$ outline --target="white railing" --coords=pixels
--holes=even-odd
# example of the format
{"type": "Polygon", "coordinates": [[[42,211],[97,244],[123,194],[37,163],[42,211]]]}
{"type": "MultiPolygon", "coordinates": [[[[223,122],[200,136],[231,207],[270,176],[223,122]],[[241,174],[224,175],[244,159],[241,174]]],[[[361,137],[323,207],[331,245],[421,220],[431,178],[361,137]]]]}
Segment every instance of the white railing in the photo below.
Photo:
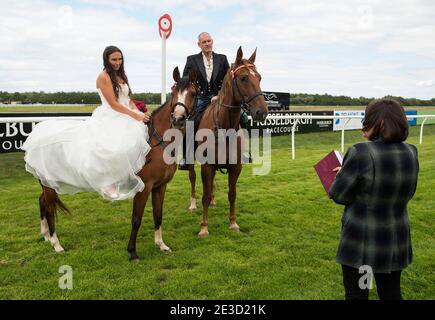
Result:
{"type": "Polygon", "coordinates": [[[47,120],[55,119],[60,120],[85,120],[91,117],[89,116],[58,116],[49,117],[45,116],[47,117],[0,117],[0,123],[28,123],[39,122],[47,120]]]}
{"type": "MultiPolygon", "coordinates": [[[[344,134],[345,128],[348,122],[352,119],[363,119],[363,116],[333,116],[311,115],[268,115],[265,121],[271,119],[280,119],[295,120],[292,126],[291,132],[292,150],[292,159],[295,160],[295,132],[296,126],[299,122],[300,119],[325,119],[323,120],[347,119],[343,126],[341,130],[341,152],[344,153],[344,134]]],[[[0,123],[26,123],[39,122],[52,119],[77,120],[85,120],[91,117],[89,116],[66,116],[62,117],[0,117],[0,123]]],[[[424,125],[428,118],[435,118],[435,115],[407,115],[407,119],[424,118],[421,124],[420,133],[420,144],[422,144],[423,135],[423,131],[424,125]]],[[[253,124],[253,120],[251,116],[248,116],[248,118],[251,122],[251,127],[253,124]]]]}
{"type": "MultiPolygon", "coordinates": [[[[292,126],[291,132],[292,150],[292,159],[295,160],[295,132],[296,126],[299,122],[300,119],[325,119],[323,120],[347,119],[343,126],[341,130],[341,152],[344,153],[344,134],[345,128],[348,122],[352,119],[363,119],[365,116],[333,116],[311,115],[269,115],[264,121],[271,119],[280,119],[295,120],[292,126]]],[[[424,125],[428,118],[435,118],[435,115],[407,115],[407,119],[422,118],[425,120],[421,123],[420,134],[420,144],[422,144],[423,133],[423,129],[424,125]]],[[[251,122],[251,125],[253,125],[253,121],[252,117],[248,116],[248,118],[251,122]]]]}

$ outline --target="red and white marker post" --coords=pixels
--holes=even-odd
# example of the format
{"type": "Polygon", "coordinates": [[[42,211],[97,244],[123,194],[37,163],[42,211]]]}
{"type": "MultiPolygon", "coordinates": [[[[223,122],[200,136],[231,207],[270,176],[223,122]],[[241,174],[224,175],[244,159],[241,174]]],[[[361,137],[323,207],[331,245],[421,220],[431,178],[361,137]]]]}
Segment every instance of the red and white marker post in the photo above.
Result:
{"type": "Polygon", "coordinates": [[[172,29],[172,20],[169,14],[164,14],[164,15],[160,17],[158,21],[159,33],[162,39],[162,82],[161,103],[163,104],[166,100],[166,39],[168,39],[171,33],[172,29]]]}

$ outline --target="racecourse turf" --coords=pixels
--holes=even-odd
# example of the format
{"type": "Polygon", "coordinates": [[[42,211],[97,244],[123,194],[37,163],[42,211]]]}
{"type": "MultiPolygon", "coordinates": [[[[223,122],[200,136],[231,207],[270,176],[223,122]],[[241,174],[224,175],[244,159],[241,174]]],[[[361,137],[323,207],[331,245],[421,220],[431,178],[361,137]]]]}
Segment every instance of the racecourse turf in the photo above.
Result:
{"type": "MultiPolygon", "coordinates": [[[[201,216],[200,197],[202,193],[199,176],[197,188],[198,210],[192,213],[188,212],[190,187],[186,171],[178,171],[167,189],[164,205],[163,236],[165,243],[172,248],[172,253],[166,254],[155,248],[151,204],[147,205],[137,244],[140,261],[135,263],[129,262],[126,248],[130,233],[132,200],[110,203],[93,193],[61,196],[62,200],[72,211],[71,215],[58,214],[57,233],[66,251],[58,255],[40,235],[38,199],[40,187],[36,179],[24,171],[23,153],[0,154],[0,299],[344,299],[340,265],[334,261],[340,232],[342,208],[328,199],[313,169],[313,165],[330,150],[340,148],[340,132],[296,134],[296,160],[291,160],[290,140],[288,136],[273,137],[272,142],[272,167],[269,175],[257,176],[252,174],[253,164],[244,166],[238,185],[237,212],[241,233],[228,230],[228,206],[226,192],[226,175],[217,174],[217,208],[210,208],[209,223],[210,237],[198,238],[201,216]],[[61,290],[58,283],[63,274],[58,269],[64,265],[71,266],[73,273],[73,289],[61,290]]],[[[419,127],[413,127],[408,142],[419,146],[420,174],[417,192],[409,206],[409,213],[415,261],[402,273],[402,292],[405,299],[435,299],[435,126],[425,126],[423,144],[418,145],[419,127]]],[[[362,139],[360,131],[346,132],[346,148],[362,139]]],[[[376,290],[371,290],[370,299],[377,299],[376,290]]]]}

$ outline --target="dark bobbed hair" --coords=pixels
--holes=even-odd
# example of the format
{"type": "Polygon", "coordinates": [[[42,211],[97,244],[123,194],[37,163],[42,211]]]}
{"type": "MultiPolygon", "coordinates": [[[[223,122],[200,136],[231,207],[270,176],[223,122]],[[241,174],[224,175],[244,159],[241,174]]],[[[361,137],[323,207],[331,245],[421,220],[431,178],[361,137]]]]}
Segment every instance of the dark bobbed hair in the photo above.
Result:
{"type": "Polygon", "coordinates": [[[122,51],[118,47],[114,46],[107,46],[103,53],[103,59],[104,69],[108,74],[111,80],[113,89],[117,99],[119,96],[119,92],[121,89],[120,85],[117,80],[117,75],[128,85],[129,91],[129,96],[133,95],[132,94],[124,68],[124,59],[122,51]],[[115,52],[119,52],[122,57],[122,62],[119,70],[117,71],[113,69],[109,61],[109,56],[115,52]]]}
{"type": "Polygon", "coordinates": [[[407,139],[409,132],[409,126],[404,109],[398,102],[392,99],[384,99],[386,98],[372,101],[367,107],[365,111],[365,117],[363,123],[363,131],[367,131],[373,128],[373,131],[369,139],[374,140],[378,138],[382,138],[384,142],[388,143],[401,142],[407,139]]]}

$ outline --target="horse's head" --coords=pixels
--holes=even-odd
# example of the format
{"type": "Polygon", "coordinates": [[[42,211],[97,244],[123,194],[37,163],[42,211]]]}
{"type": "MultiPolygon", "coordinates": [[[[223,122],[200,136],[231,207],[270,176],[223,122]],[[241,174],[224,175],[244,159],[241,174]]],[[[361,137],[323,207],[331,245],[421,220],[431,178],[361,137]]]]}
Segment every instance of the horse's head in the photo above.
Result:
{"type": "Polygon", "coordinates": [[[173,77],[175,84],[172,88],[172,98],[171,102],[173,108],[171,118],[171,124],[173,128],[179,129],[183,128],[185,124],[187,119],[192,112],[194,108],[195,103],[198,90],[195,84],[196,78],[196,74],[194,70],[190,70],[188,77],[180,78],[180,73],[178,67],[176,67],[173,72],[173,77]]]}
{"type": "Polygon", "coordinates": [[[254,120],[261,121],[265,119],[268,113],[268,108],[262,91],[260,87],[261,76],[258,72],[254,64],[256,56],[256,49],[249,59],[243,59],[243,52],[241,47],[238,48],[236,60],[229,71],[231,76],[235,102],[241,105],[243,109],[247,109],[254,120]]]}

